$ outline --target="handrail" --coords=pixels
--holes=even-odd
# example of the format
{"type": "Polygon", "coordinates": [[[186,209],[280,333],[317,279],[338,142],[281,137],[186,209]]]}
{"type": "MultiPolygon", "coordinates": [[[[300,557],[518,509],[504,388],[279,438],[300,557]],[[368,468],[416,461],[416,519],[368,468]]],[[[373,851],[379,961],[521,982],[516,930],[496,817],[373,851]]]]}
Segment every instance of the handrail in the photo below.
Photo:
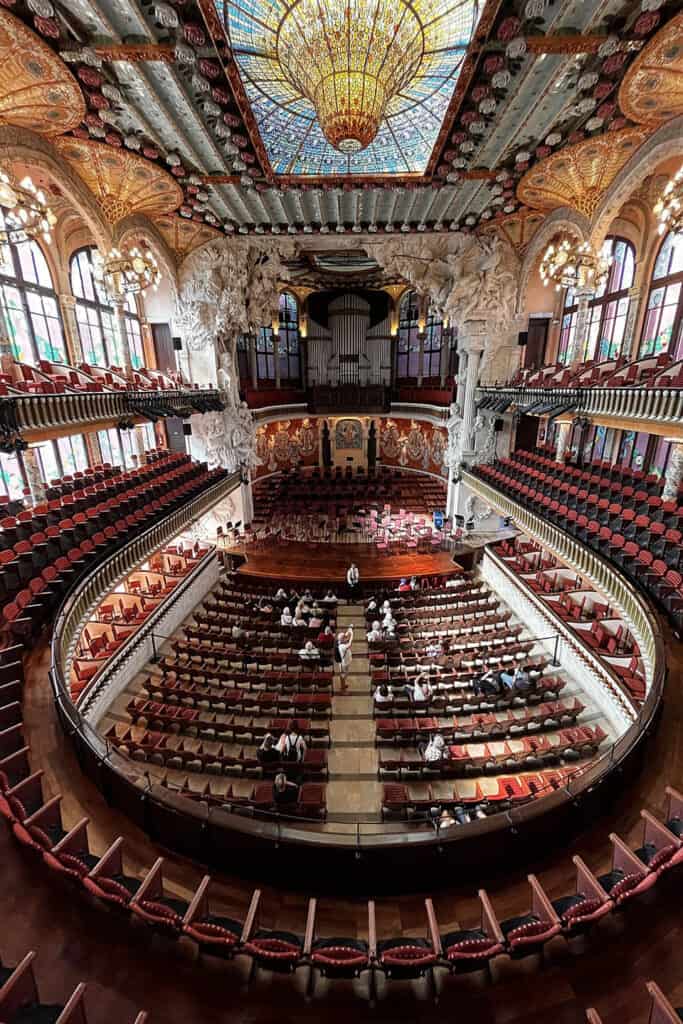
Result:
{"type": "Polygon", "coordinates": [[[41,394],[22,394],[0,397],[0,433],[19,433],[144,415],[144,411],[162,407],[178,410],[194,407],[193,403],[218,403],[222,399],[218,389],[201,389],[184,388],[155,391],[143,390],[68,392],[41,394]]]}
{"type": "Polygon", "coordinates": [[[590,416],[605,416],[647,420],[662,423],[679,423],[683,418],[683,388],[668,388],[664,386],[598,387],[534,387],[505,384],[482,384],[477,388],[478,398],[488,395],[506,399],[520,410],[524,411],[535,404],[542,404],[559,406],[565,404],[576,414],[590,416]]]}

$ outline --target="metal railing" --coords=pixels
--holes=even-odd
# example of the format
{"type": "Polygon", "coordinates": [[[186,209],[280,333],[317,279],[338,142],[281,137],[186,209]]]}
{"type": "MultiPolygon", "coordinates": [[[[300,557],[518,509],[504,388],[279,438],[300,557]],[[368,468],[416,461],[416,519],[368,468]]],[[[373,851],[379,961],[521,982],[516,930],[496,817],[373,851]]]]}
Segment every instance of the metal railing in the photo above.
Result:
{"type": "Polygon", "coordinates": [[[488,396],[506,400],[518,410],[534,412],[534,407],[565,405],[572,413],[585,416],[600,416],[663,423],[679,424],[683,419],[683,388],[649,387],[606,387],[594,386],[583,388],[529,387],[492,384],[485,384],[477,389],[477,402],[488,396]]]}
{"type": "Polygon", "coordinates": [[[155,391],[133,390],[105,392],[81,392],[15,395],[0,398],[0,432],[8,434],[24,434],[31,431],[51,429],[142,416],[149,412],[153,417],[159,408],[180,412],[189,409],[193,411],[197,404],[220,402],[220,392],[216,389],[186,389],[155,391]]]}

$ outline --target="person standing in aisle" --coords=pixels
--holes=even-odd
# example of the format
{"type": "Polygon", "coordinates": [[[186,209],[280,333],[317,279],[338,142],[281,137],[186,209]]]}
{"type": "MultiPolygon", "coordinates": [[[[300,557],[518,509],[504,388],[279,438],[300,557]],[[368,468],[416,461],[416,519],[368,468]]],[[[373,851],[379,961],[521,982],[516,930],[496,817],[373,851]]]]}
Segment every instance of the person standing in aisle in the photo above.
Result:
{"type": "Polygon", "coordinates": [[[349,601],[355,601],[359,592],[359,586],[360,576],[359,571],[355,563],[352,563],[347,571],[346,576],[348,591],[348,597],[349,601]]]}

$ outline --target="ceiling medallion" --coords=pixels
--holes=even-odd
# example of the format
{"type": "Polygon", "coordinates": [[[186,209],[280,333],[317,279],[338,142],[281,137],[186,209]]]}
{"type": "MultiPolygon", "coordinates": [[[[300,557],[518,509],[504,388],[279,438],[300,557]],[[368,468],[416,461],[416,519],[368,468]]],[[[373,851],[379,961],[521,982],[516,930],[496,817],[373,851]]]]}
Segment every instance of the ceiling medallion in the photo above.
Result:
{"type": "Polygon", "coordinates": [[[594,294],[605,280],[612,260],[596,252],[588,242],[580,242],[566,237],[549,245],[545,252],[539,268],[540,275],[544,285],[554,284],[556,290],[570,289],[577,295],[594,294]]]}
{"type": "Polygon", "coordinates": [[[366,148],[375,138],[390,101],[413,79],[421,66],[425,45],[423,29],[417,14],[405,0],[364,0],[351,6],[316,0],[300,0],[288,9],[280,24],[277,41],[277,57],[282,72],[295,88],[314,105],[323,134],[334,148],[345,154],[357,153],[366,148]]]}
{"type": "Polygon", "coordinates": [[[122,251],[113,247],[103,260],[98,251],[95,261],[96,275],[102,282],[110,297],[116,298],[131,294],[144,293],[150,286],[156,289],[160,280],[160,273],[158,264],[152,252],[148,250],[143,252],[136,247],[122,251]]]}
{"type": "Polygon", "coordinates": [[[0,206],[5,208],[4,217],[4,226],[0,228],[0,242],[18,244],[29,239],[41,239],[48,244],[51,242],[51,231],[57,219],[49,207],[44,193],[36,187],[30,177],[26,177],[18,184],[10,174],[0,168],[0,206]]]}

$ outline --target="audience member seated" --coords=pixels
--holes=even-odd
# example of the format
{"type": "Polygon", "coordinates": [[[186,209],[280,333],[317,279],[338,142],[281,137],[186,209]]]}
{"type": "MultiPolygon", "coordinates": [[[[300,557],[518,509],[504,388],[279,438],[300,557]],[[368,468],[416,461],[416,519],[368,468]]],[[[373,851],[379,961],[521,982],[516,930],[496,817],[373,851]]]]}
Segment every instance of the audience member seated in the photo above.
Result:
{"type": "Polygon", "coordinates": [[[280,772],[275,776],[272,789],[274,804],[279,808],[298,804],[300,787],[295,783],[289,781],[284,773],[280,772]]]}

